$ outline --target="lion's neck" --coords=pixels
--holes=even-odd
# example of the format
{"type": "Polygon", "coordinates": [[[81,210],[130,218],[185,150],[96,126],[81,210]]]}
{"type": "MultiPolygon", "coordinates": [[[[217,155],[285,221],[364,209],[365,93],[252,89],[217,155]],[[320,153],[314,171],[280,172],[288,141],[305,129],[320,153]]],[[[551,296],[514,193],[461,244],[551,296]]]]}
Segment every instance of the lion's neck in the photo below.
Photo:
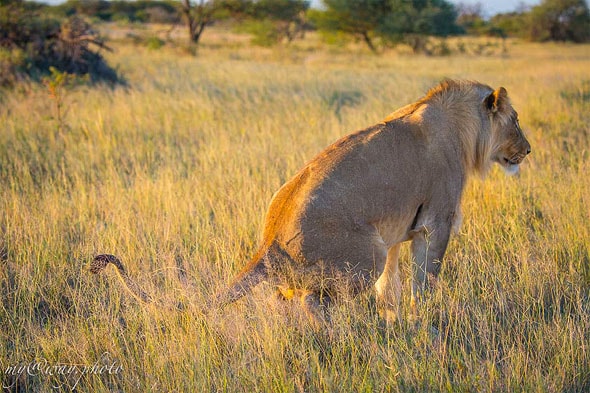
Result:
{"type": "Polygon", "coordinates": [[[453,150],[461,156],[462,168],[466,175],[474,174],[485,175],[490,165],[491,146],[489,134],[489,121],[482,117],[480,110],[475,103],[479,102],[479,98],[455,96],[453,100],[442,100],[425,103],[412,115],[418,115],[425,119],[424,124],[431,124],[429,131],[431,140],[439,145],[452,145],[453,150]]]}

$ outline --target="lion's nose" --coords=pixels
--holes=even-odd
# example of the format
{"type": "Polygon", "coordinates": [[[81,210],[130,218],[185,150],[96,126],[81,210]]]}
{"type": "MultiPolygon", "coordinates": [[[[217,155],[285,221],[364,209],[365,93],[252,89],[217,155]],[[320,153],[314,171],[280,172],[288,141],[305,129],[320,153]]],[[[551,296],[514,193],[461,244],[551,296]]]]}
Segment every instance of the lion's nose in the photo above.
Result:
{"type": "Polygon", "coordinates": [[[529,143],[528,144],[528,140],[526,143],[526,155],[530,154],[531,152],[531,147],[529,143]]]}

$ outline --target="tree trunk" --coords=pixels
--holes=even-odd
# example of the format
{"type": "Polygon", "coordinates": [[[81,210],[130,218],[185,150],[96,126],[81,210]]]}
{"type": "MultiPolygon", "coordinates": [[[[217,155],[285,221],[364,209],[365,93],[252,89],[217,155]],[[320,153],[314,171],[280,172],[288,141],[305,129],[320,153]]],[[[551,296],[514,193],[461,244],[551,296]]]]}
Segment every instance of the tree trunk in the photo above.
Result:
{"type": "Polygon", "coordinates": [[[201,21],[197,23],[196,22],[191,36],[191,42],[195,44],[199,44],[198,43],[207,23],[208,22],[202,21],[201,21]]]}
{"type": "Polygon", "coordinates": [[[367,31],[366,31],[361,34],[363,38],[363,39],[373,53],[377,53],[377,50],[372,41],[367,31]]]}
{"type": "Polygon", "coordinates": [[[428,39],[427,37],[417,34],[408,34],[405,38],[405,42],[410,46],[415,54],[422,53],[429,54],[427,50],[426,51],[426,46],[428,39]]]}
{"type": "Polygon", "coordinates": [[[187,20],[187,24],[189,37],[189,41],[193,44],[198,44],[202,33],[206,26],[209,22],[209,15],[207,15],[207,10],[203,7],[207,6],[203,3],[195,5],[191,5],[190,0],[183,0],[182,5],[182,11],[185,16],[187,20]]]}

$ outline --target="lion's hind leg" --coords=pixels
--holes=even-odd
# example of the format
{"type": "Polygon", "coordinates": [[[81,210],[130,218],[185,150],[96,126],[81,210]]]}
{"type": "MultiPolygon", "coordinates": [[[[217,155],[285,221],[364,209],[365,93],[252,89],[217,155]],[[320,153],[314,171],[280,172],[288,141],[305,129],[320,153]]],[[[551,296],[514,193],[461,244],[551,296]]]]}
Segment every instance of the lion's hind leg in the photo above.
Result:
{"type": "Polygon", "coordinates": [[[300,309],[293,303],[295,314],[293,315],[299,326],[312,335],[313,339],[320,347],[322,357],[328,356],[330,351],[330,345],[333,341],[335,332],[333,323],[331,319],[331,304],[332,298],[324,293],[308,289],[292,289],[285,292],[279,290],[280,297],[286,298],[284,295],[293,295],[292,300],[298,300],[301,307],[300,309]]]}
{"type": "Polygon", "coordinates": [[[276,295],[283,300],[290,300],[299,299],[302,308],[305,314],[309,319],[314,328],[319,329],[329,324],[329,317],[327,307],[329,303],[329,299],[327,296],[321,297],[314,291],[305,289],[294,289],[280,284],[277,288],[276,295]]]}
{"type": "Polygon", "coordinates": [[[387,255],[387,259],[384,270],[375,285],[378,304],[381,309],[381,315],[386,321],[388,325],[401,321],[400,308],[400,301],[402,288],[399,269],[399,253],[401,244],[396,244],[389,249],[387,255]]]}
{"type": "Polygon", "coordinates": [[[327,297],[322,298],[315,292],[308,290],[299,290],[300,299],[302,308],[316,330],[320,330],[326,327],[330,324],[330,319],[327,307],[329,301],[327,297]]]}

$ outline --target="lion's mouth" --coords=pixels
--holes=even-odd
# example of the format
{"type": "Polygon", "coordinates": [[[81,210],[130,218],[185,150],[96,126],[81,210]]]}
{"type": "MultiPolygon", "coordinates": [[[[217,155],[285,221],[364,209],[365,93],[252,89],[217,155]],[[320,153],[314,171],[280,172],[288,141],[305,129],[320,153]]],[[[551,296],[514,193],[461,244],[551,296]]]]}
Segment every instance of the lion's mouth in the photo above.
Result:
{"type": "Polygon", "coordinates": [[[526,155],[527,154],[522,154],[517,152],[511,156],[502,156],[500,160],[499,161],[503,166],[508,167],[521,164],[524,159],[526,155]]]}
{"type": "Polygon", "coordinates": [[[519,165],[521,160],[516,159],[512,158],[503,158],[504,163],[506,166],[515,165],[519,165]]]}
{"type": "Polygon", "coordinates": [[[520,168],[519,165],[522,162],[523,158],[518,155],[509,158],[505,157],[503,157],[499,160],[498,161],[501,165],[505,172],[509,175],[513,175],[518,173],[520,168]]]}

